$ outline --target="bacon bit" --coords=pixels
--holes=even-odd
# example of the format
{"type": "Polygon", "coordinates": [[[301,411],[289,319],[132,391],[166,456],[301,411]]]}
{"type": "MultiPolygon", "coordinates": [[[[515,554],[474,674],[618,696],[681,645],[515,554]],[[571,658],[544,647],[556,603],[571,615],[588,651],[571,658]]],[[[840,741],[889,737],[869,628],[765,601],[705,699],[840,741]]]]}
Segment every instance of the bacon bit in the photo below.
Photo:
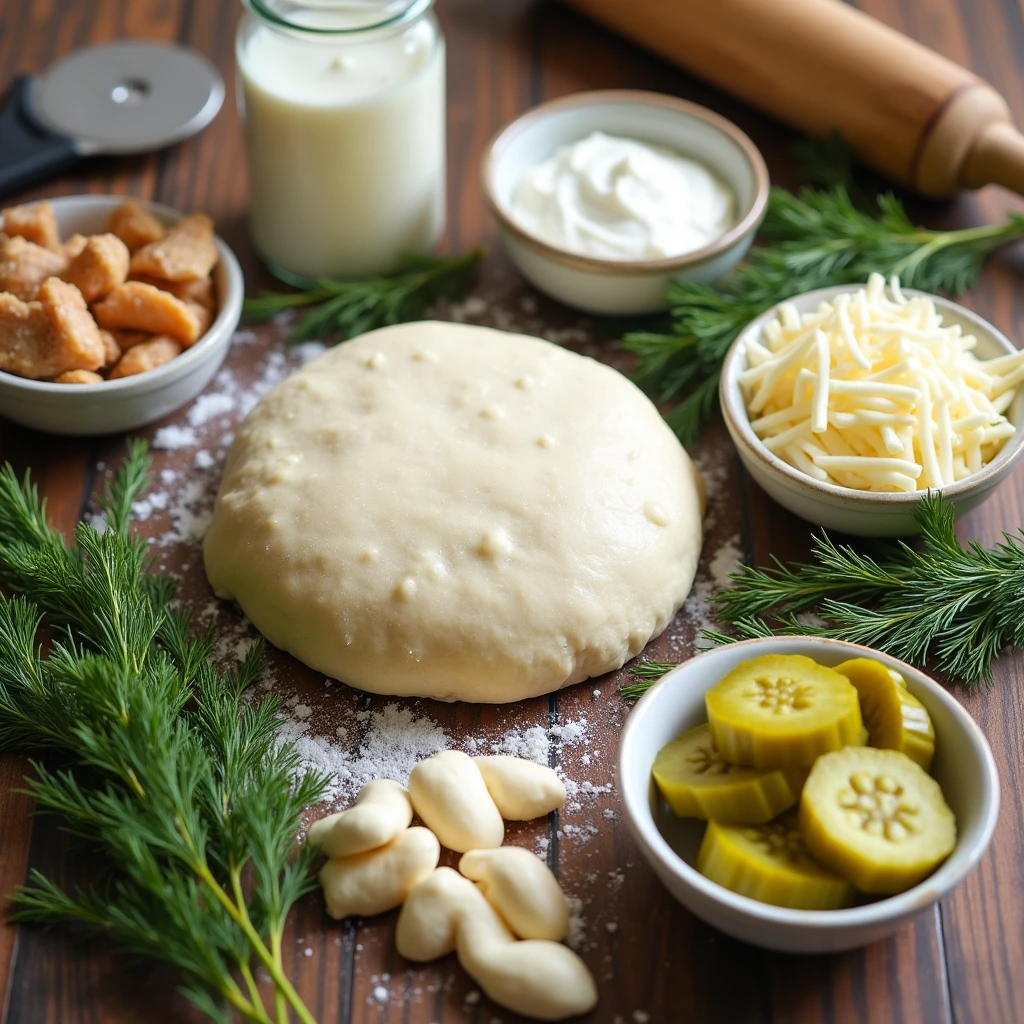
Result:
{"type": "Polygon", "coordinates": [[[7,235],[23,237],[30,241],[47,249],[56,250],[60,249],[61,243],[55,215],[51,203],[43,201],[32,204],[12,207],[3,210],[3,230],[7,235]]]}
{"type": "Polygon", "coordinates": [[[109,230],[121,239],[132,252],[156,241],[163,237],[165,230],[163,225],[155,216],[145,209],[136,200],[127,200],[114,210],[109,223],[109,230]]]}
{"type": "Polygon", "coordinates": [[[209,276],[191,280],[178,282],[149,276],[141,274],[132,274],[131,279],[141,281],[168,292],[180,299],[194,302],[212,311],[216,305],[213,279],[209,276]]]}
{"type": "Polygon", "coordinates": [[[104,346],[104,359],[103,366],[109,368],[116,364],[122,355],[122,348],[119,346],[114,334],[107,330],[101,329],[99,333],[104,346]]]}
{"type": "Polygon", "coordinates": [[[128,248],[120,238],[113,234],[91,236],[81,251],[72,261],[63,275],[63,279],[77,286],[89,303],[103,298],[127,279],[130,257],[128,248]]]}
{"type": "Polygon", "coordinates": [[[72,260],[82,252],[88,241],[87,236],[75,233],[63,243],[62,250],[68,259],[72,260]]]}
{"type": "Polygon", "coordinates": [[[58,276],[67,269],[67,260],[63,254],[49,250],[21,236],[0,236],[0,291],[10,292],[22,300],[28,301],[36,298],[40,285],[49,277],[58,276]]]}
{"type": "Polygon", "coordinates": [[[157,336],[134,347],[124,354],[118,363],[110,373],[108,379],[112,380],[142,373],[168,363],[181,353],[182,347],[178,341],[165,336],[157,336]]]}
{"type": "Polygon", "coordinates": [[[132,256],[131,269],[133,276],[145,276],[178,282],[198,279],[208,276],[218,260],[218,254],[213,239],[213,221],[203,214],[194,214],[185,218],[167,232],[163,238],[145,246],[132,256]]]}
{"type": "Polygon", "coordinates": [[[66,371],[54,378],[54,383],[67,384],[87,384],[102,383],[105,379],[99,374],[92,371],[79,369],[66,371]]]}
{"type": "Polygon", "coordinates": [[[56,278],[50,278],[39,288],[39,301],[25,302],[10,293],[0,293],[0,369],[33,379],[52,378],[66,371],[75,369],[96,370],[103,365],[104,345],[79,289],[56,278]]]}
{"type": "Polygon", "coordinates": [[[105,328],[128,328],[148,331],[154,334],[165,334],[179,341],[187,347],[194,343],[202,333],[202,323],[195,309],[172,295],[143,282],[130,281],[116,287],[104,300],[92,308],[98,324],[105,328]]]}

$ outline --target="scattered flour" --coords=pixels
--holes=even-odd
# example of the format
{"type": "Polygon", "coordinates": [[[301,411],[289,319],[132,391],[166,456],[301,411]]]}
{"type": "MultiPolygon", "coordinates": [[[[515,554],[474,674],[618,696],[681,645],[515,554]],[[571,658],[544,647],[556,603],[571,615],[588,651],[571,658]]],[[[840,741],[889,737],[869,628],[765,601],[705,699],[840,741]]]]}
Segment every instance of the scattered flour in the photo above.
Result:
{"type": "Polygon", "coordinates": [[[319,771],[329,774],[326,803],[350,802],[362,786],[373,779],[388,778],[405,785],[412,769],[418,761],[450,746],[448,737],[432,719],[416,716],[410,708],[391,702],[378,711],[359,711],[349,716],[344,725],[335,727],[335,735],[342,742],[332,742],[330,738],[315,733],[309,715],[298,712],[307,705],[295,704],[289,709],[286,700],[285,715],[278,733],[280,742],[293,741],[299,758],[299,772],[319,771]],[[347,737],[352,734],[359,735],[359,745],[353,754],[347,737]]]}
{"type": "Polygon", "coordinates": [[[730,585],[729,575],[736,572],[743,559],[740,535],[734,534],[718,546],[711,556],[706,568],[699,569],[690,594],[680,611],[683,618],[692,628],[694,639],[699,641],[700,630],[719,628],[713,613],[713,597],[716,592],[730,585]]]}
{"type": "Polygon", "coordinates": [[[323,354],[327,350],[327,346],[322,342],[314,340],[295,345],[292,350],[296,355],[303,366],[323,354]]]}
{"type": "Polygon", "coordinates": [[[165,492],[153,492],[132,504],[132,514],[138,521],[145,521],[156,511],[166,509],[169,501],[169,495],[165,492]]]}
{"type": "Polygon", "coordinates": [[[492,753],[503,754],[527,759],[546,766],[549,762],[550,742],[547,730],[540,726],[534,726],[523,731],[513,729],[500,738],[492,742],[492,753]]]}
{"type": "Polygon", "coordinates": [[[236,408],[236,399],[224,392],[208,392],[200,395],[189,409],[187,416],[190,427],[197,428],[203,426],[213,419],[223,417],[231,413],[236,408]]]}
{"type": "Polygon", "coordinates": [[[575,896],[568,896],[568,900],[570,912],[569,932],[566,941],[570,948],[579,951],[585,948],[586,940],[586,919],[584,915],[584,905],[582,900],[575,896]]]}
{"type": "Polygon", "coordinates": [[[155,449],[172,450],[195,446],[198,440],[195,430],[189,427],[172,424],[158,429],[155,433],[150,446],[155,449]]]}

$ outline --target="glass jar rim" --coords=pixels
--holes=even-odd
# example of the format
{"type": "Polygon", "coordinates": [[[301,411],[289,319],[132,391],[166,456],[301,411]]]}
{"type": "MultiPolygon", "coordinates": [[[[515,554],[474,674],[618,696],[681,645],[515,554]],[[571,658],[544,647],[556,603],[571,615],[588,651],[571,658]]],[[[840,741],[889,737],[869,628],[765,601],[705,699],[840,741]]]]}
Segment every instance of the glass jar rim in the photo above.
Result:
{"type": "Polygon", "coordinates": [[[395,27],[414,21],[429,10],[436,0],[408,0],[402,8],[395,13],[378,21],[373,21],[356,26],[324,28],[301,23],[289,19],[276,10],[268,0],[243,0],[246,6],[255,14],[272,25],[292,31],[312,35],[334,37],[352,36],[385,28],[395,27]]]}

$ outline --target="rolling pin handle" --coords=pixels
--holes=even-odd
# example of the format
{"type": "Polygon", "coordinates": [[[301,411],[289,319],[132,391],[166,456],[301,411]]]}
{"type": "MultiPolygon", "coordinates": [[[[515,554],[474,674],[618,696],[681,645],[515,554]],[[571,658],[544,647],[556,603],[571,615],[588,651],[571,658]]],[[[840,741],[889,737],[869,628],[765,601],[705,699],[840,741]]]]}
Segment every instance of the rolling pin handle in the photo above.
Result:
{"type": "Polygon", "coordinates": [[[13,81],[6,104],[0,113],[0,197],[5,197],[35,185],[67,169],[80,159],[74,139],[39,126],[28,113],[28,93],[32,79],[23,75],[13,81]]]}
{"type": "Polygon", "coordinates": [[[997,184],[1024,195],[1024,135],[1009,122],[992,122],[983,129],[975,141],[964,165],[963,182],[967,187],[976,188],[988,184],[997,184]]]}

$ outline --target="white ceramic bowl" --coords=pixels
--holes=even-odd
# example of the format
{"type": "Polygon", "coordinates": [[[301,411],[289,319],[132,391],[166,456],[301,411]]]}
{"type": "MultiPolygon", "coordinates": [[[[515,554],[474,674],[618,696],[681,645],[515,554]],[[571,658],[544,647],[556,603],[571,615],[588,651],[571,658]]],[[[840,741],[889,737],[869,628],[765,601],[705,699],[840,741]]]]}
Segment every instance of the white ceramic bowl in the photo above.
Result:
{"type": "Polygon", "coordinates": [[[613,90],[577,94],[537,106],[511,123],[493,139],[485,151],[481,168],[483,189],[505,247],[513,263],[536,287],[562,302],[588,312],[613,315],[646,314],[666,308],[665,287],[673,277],[712,284],[732,269],[746,252],[763,217],[768,199],[769,179],[763,159],[751,140],[731,122],[700,106],[673,97],[641,91],[613,90]],[[732,188],[737,200],[737,223],[726,234],[699,250],[667,259],[625,261],[586,256],[552,246],[519,225],[511,213],[514,194],[526,170],[549,158],[557,148],[584,138],[596,130],[666,147],[708,165],[732,188]]]}
{"type": "Polygon", "coordinates": [[[845,642],[799,637],[752,640],[723,646],[696,656],[658,681],[631,712],[622,735],[619,759],[619,786],[627,820],[645,858],[674,897],[698,917],[732,936],[766,948],[803,953],[824,953],[859,947],[889,935],[953,889],[974,869],[992,838],[998,812],[999,786],[995,763],[987,741],[970,716],[949,693],[923,673],[887,655],[845,642]],[[829,911],[792,910],[765,904],[729,891],[701,875],[695,868],[704,822],[674,816],[652,782],[651,767],[659,749],[679,734],[707,721],[704,693],[741,662],[765,654],[802,654],[828,666],[859,655],[874,658],[902,673],[909,689],[926,707],[936,730],[936,751],[932,771],[957,819],[958,838],[954,852],[931,876],[904,893],[848,909],[829,911]]]}
{"type": "MultiPolygon", "coordinates": [[[[815,480],[782,460],[765,447],[751,427],[738,377],[747,368],[746,344],[749,339],[759,339],[764,328],[778,316],[778,305],[752,321],[735,340],[725,359],[720,381],[720,402],[725,423],[746,469],[763,490],[778,503],[809,522],[854,535],[880,537],[910,535],[920,531],[912,515],[924,492],[867,492],[815,480]]],[[[954,502],[958,516],[979,505],[1010,472],[1024,452],[1024,388],[1020,388],[1006,416],[1017,428],[991,463],[977,473],[940,489],[944,499],[954,502]]],[[[973,312],[941,296],[930,295],[946,324],[960,324],[965,334],[973,334],[978,339],[975,353],[980,360],[1015,353],[1015,346],[992,325],[973,312]]],[[[789,300],[801,313],[814,311],[822,301],[830,301],[837,295],[858,290],[849,285],[815,290],[789,300]]],[[[909,289],[902,289],[906,295],[926,294],[909,289]]]]}
{"type": "MultiPolygon", "coordinates": [[[[30,380],[0,371],[0,415],[37,430],[66,435],[96,435],[131,430],[160,419],[198,395],[222,364],[241,314],[244,286],[242,271],[231,250],[218,236],[215,240],[220,258],[213,274],[217,292],[218,315],[208,330],[195,344],[167,364],[139,375],[88,385],[66,385],[30,380]]],[[[76,232],[90,234],[105,231],[112,211],[125,200],[124,196],[84,195],[51,198],[62,239],[76,232]]],[[[180,220],[184,214],[164,206],[139,200],[143,205],[168,225],[180,220]]]]}

